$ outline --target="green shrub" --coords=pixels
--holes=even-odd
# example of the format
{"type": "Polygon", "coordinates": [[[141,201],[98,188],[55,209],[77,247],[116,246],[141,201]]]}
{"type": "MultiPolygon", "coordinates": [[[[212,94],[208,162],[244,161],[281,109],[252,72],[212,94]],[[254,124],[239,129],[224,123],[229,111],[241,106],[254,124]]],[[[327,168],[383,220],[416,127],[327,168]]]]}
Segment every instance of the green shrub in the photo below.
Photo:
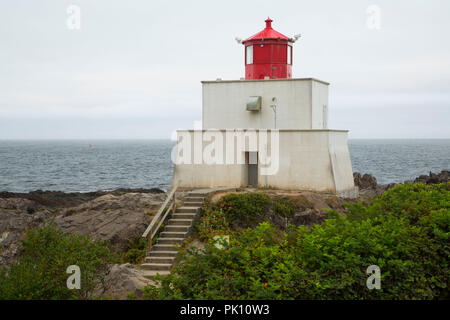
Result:
{"type": "Polygon", "coordinates": [[[136,300],[136,296],[134,292],[129,292],[128,294],[127,292],[126,299],[129,300],[136,300]]]}
{"type": "Polygon", "coordinates": [[[214,236],[228,234],[233,231],[238,231],[247,227],[256,227],[259,223],[267,221],[276,221],[278,227],[286,231],[291,221],[297,211],[302,211],[313,205],[303,196],[293,198],[281,197],[277,196],[272,198],[263,193],[239,193],[237,194],[228,194],[215,203],[208,202],[203,209],[202,216],[196,227],[197,234],[200,240],[205,241],[211,240],[214,236]]]}
{"type": "MultiPolygon", "coordinates": [[[[164,298],[160,293],[162,290],[160,288],[153,286],[149,285],[144,287],[143,288],[143,299],[146,300],[155,300],[164,299],[164,298]]],[[[155,277],[157,281],[158,280],[161,278],[157,276],[155,277]]]]}
{"type": "Polygon", "coordinates": [[[230,224],[229,219],[223,211],[224,210],[220,210],[207,208],[203,213],[202,217],[195,227],[198,235],[199,239],[203,241],[207,241],[211,240],[214,236],[219,235],[228,234],[230,231],[230,224]]]}
{"type": "Polygon", "coordinates": [[[294,202],[291,200],[287,198],[283,198],[279,197],[281,198],[276,198],[272,199],[272,204],[274,213],[279,216],[285,219],[285,228],[287,229],[288,226],[290,221],[293,217],[297,208],[294,202]]]}
{"type": "MultiPolygon", "coordinates": [[[[422,244],[426,244],[426,238],[420,228],[408,224],[405,219],[391,217],[387,219],[374,218],[360,221],[352,221],[343,217],[336,216],[318,227],[314,226],[311,231],[304,227],[299,227],[296,242],[292,249],[301,270],[308,273],[302,273],[300,277],[294,275],[295,281],[300,283],[291,294],[298,298],[329,299],[368,299],[373,298],[388,299],[433,298],[428,281],[433,276],[425,274],[424,264],[416,258],[425,254],[421,249],[422,244]],[[367,290],[365,282],[368,276],[364,273],[369,265],[377,265],[381,268],[382,290],[367,290]]],[[[433,258],[429,256],[425,259],[433,258]]]]}
{"type": "Polygon", "coordinates": [[[229,217],[232,222],[237,222],[243,225],[250,225],[256,221],[257,219],[265,214],[267,209],[271,202],[268,195],[261,193],[244,193],[242,194],[229,194],[221,198],[216,205],[216,207],[224,212],[227,217],[229,217]]]}
{"type": "Polygon", "coordinates": [[[23,254],[17,263],[11,265],[9,269],[4,268],[0,269],[0,299],[65,299],[92,298],[95,290],[101,285],[108,266],[112,259],[110,251],[102,241],[93,241],[89,237],[73,234],[65,234],[53,223],[49,223],[39,229],[37,228],[29,230],[26,234],[26,238],[23,242],[23,254]],[[66,273],[66,268],[71,265],[77,265],[81,272],[81,289],[68,290],[66,283],[67,279],[71,275],[66,273]]]}
{"type": "Polygon", "coordinates": [[[282,241],[278,230],[266,222],[254,230],[248,229],[239,234],[240,240],[231,240],[231,247],[226,250],[219,249],[210,243],[205,245],[205,250],[201,250],[191,247],[184,252],[184,259],[182,264],[178,265],[172,274],[162,278],[161,288],[148,286],[145,290],[144,298],[175,299],[268,299],[274,297],[276,289],[271,285],[277,277],[276,264],[284,259],[278,243],[282,241]]]}
{"type": "Polygon", "coordinates": [[[262,193],[240,193],[238,194],[229,194],[224,196],[216,203],[209,203],[203,208],[202,216],[196,227],[197,234],[200,240],[205,241],[211,240],[214,236],[228,234],[237,226],[242,227],[256,226],[259,220],[263,219],[271,203],[271,199],[266,195],[262,193]]]}
{"type": "MultiPolygon", "coordinates": [[[[448,288],[450,271],[448,266],[449,256],[450,195],[448,183],[439,185],[410,184],[396,186],[377,198],[369,205],[361,203],[349,206],[348,218],[331,211],[325,223],[308,228],[303,226],[283,232],[266,222],[253,229],[231,233],[231,243],[227,250],[218,249],[212,244],[207,244],[204,250],[189,248],[180,254],[181,263],[177,265],[170,276],[163,278],[161,288],[151,287],[146,288],[147,297],[165,299],[449,299],[448,288]],[[381,268],[381,290],[369,290],[366,285],[367,276],[366,271],[371,264],[381,268]]],[[[239,209],[224,204],[224,211],[239,216],[239,209]]]]}
{"type": "MultiPolygon", "coordinates": [[[[377,197],[367,209],[367,216],[373,216],[383,214],[391,214],[397,217],[404,217],[414,224],[422,217],[430,215],[433,211],[441,209],[448,209],[450,206],[450,197],[449,195],[450,183],[442,184],[428,185],[421,183],[408,183],[404,185],[398,185],[377,197]]],[[[359,208],[360,211],[365,212],[359,208]]]]}
{"type": "Polygon", "coordinates": [[[124,254],[123,252],[120,258],[120,263],[127,263],[138,264],[144,261],[145,255],[146,257],[147,244],[147,240],[141,237],[137,237],[132,240],[128,240],[127,248],[126,248],[124,254]]]}

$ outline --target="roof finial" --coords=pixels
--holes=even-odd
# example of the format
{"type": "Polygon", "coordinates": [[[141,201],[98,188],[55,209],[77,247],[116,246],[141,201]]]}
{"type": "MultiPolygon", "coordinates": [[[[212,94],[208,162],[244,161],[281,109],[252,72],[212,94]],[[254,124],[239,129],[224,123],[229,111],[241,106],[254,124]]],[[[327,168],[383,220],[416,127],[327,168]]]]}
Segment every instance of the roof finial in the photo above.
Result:
{"type": "Polygon", "coordinates": [[[266,24],[266,28],[271,29],[271,27],[272,29],[271,24],[273,20],[269,19],[271,18],[269,17],[265,20],[266,24]]]}

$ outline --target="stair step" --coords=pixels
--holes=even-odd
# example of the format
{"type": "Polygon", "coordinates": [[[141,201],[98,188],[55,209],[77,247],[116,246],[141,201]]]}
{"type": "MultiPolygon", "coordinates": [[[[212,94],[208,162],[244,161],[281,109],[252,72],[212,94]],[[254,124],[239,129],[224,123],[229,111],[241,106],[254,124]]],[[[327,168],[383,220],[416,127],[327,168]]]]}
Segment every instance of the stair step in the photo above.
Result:
{"type": "Polygon", "coordinates": [[[179,207],[178,209],[177,207],[175,213],[196,213],[198,212],[198,208],[192,207],[179,207]]]}
{"type": "Polygon", "coordinates": [[[148,279],[152,279],[154,277],[158,274],[158,275],[165,276],[170,274],[170,271],[164,270],[145,270],[144,268],[144,272],[143,276],[148,279]]]}
{"type": "Polygon", "coordinates": [[[191,226],[191,225],[193,221],[192,219],[169,219],[168,224],[171,225],[178,225],[191,226]]]}
{"type": "Polygon", "coordinates": [[[189,226],[182,226],[172,225],[168,225],[164,228],[164,232],[182,232],[187,233],[189,230],[189,226]]]}
{"type": "Polygon", "coordinates": [[[158,240],[158,244],[171,244],[182,243],[184,240],[184,238],[159,238],[158,240]]]}
{"type": "Polygon", "coordinates": [[[185,207],[194,207],[198,208],[202,206],[203,202],[184,202],[183,205],[185,207]]]}
{"type": "Polygon", "coordinates": [[[145,269],[154,270],[170,270],[172,265],[173,264],[167,264],[149,263],[145,263],[141,265],[141,268],[145,269]]]}
{"type": "Polygon", "coordinates": [[[157,257],[153,256],[151,257],[146,257],[145,259],[145,263],[149,263],[166,264],[173,264],[175,257],[157,257]]]}
{"type": "Polygon", "coordinates": [[[157,244],[153,246],[152,247],[151,252],[161,251],[166,252],[170,251],[173,252],[177,253],[178,251],[178,249],[174,246],[170,244],[157,244]]]}
{"type": "Polygon", "coordinates": [[[208,193],[193,192],[191,192],[186,196],[191,197],[204,197],[208,195],[208,193]]]}
{"type": "Polygon", "coordinates": [[[153,251],[153,250],[149,253],[149,257],[177,257],[175,256],[179,253],[176,251],[153,251]]]}
{"type": "Polygon", "coordinates": [[[187,234],[187,232],[176,232],[168,231],[164,231],[160,233],[160,238],[186,238],[187,234]]]}
{"type": "Polygon", "coordinates": [[[204,199],[204,197],[186,197],[185,200],[187,202],[199,202],[203,203],[204,199]]]}
{"type": "Polygon", "coordinates": [[[196,214],[192,213],[176,213],[172,215],[172,219],[180,219],[193,220],[196,216],[196,214]]]}

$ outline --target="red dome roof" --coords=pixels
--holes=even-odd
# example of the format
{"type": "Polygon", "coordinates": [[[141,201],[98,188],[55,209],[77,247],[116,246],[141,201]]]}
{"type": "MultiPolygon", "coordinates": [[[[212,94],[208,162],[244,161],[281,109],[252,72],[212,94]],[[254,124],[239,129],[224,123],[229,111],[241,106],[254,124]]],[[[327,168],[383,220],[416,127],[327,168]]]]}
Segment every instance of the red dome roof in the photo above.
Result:
{"type": "Polygon", "coordinates": [[[288,37],[274,30],[271,26],[272,21],[269,17],[266,21],[265,19],[266,24],[266,28],[254,35],[249,38],[245,39],[242,43],[243,43],[254,40],[269,39],[278,39],[291,41],[292,40],[288,37]]]}

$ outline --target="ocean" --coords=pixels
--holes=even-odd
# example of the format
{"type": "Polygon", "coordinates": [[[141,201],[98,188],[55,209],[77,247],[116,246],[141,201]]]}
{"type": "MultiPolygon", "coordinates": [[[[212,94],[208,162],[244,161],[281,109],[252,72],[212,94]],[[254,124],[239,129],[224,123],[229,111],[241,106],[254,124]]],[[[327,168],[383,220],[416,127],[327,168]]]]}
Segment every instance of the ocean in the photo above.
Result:
{"type": "MultiPolygon", "coordinates": [[[[2,140],[0,144],[0,191],[23,192],[38,190],[46,190],[72,192],[84,192],[102,190],[111,190],[119,188],[160,188],[165,190],[170,186],[173,169],[171,158],[171,150],[175,143],[168,140],[92,140],[44,141],[2,140]]],[[[375,175],[379,184],[385,184],[413,179],[422,174],[450,169],[450,139],[443,140],[350,140],[349,145],[353,171],[375,175]]]]}

